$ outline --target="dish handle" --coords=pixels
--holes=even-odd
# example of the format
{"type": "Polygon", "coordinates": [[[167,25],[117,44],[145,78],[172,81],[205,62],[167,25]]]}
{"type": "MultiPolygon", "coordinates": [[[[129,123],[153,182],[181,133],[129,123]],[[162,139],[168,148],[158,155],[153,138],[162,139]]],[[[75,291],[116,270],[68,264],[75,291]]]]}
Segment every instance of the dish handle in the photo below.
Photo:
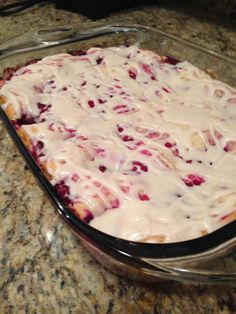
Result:
{"type": "Polygon", "coordinates": [[[141,26],[135,25],[129,25],[116,24],[112,25],[109,25],[92,28],[82,29],[71,26],[65,26],[48,28],[39,30],[34,32],[34,31],[19,35],[4,42],[0,44],[0,60],[10,55],[22,52],[31,51],[45,48],[55,46],[59,44],[64,44],[76,41],[92,38],[98,36],[111,34],[115,32],[126,32],[135,31],[133,32],[147,31],[148,27],[141,26]]]}
{"type": "Polygon", "coordinates": [[[155,272],[159,273],[161,271],[163,276],[170,279],[173,278],[182,281],[182,280],[192,282],[210,284],[223,284],[236,285],[236,256],[235,252],[233,252],[226,256],[213,257],[210,259],[205,259],[197,261],[191,262],[186,261],[165,262],[158,260],[154,260],[145,258],[141,258],[142,262],[146,263],[152,267],[154,274],[155,272]]]}

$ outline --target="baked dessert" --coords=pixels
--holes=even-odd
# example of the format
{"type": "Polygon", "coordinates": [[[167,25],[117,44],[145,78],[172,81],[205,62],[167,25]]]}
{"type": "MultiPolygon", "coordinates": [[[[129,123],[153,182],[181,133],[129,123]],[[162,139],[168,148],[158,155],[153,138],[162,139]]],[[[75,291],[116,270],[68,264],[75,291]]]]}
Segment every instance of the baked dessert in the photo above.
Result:
{"type": "Polygon", "coordinates": [[[147,242],[177,242],[205,235],[236,219],[236,90],[220,81],[212,79],[208,74],[186,61],[180,62],[172,58],[158,55],[151,51],[143,50],[136,46],[123,47],[92,48],[87,51],[82,51],[45,57],[41,60],[34,60],[23,66],[6,70],[1,83],[1,105],[34,158],[63,200],[79,218],[100,230],[114,236],[134,241],[147,242]]]}

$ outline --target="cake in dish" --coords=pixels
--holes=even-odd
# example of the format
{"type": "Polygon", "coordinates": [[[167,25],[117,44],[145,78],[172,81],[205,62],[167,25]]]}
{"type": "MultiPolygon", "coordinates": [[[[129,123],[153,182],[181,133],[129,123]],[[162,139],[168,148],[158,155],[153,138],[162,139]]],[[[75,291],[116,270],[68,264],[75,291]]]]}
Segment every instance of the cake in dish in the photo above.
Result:
{"type": "Polygon", "coordinates": [[[105,233],[121,238],[134,241],[159,243],[176,242],[196,238],[209,233],[236,219],[236,90],[220,81],[213,79],[203,71],[186,61],[181,62],[135,46],[123,47],[92,48],[87,51],[76,51],[72,53],[49,56],[6,71],[0,85],[1,105],[34,158],[65,203],[79,218],[105,233]]]}

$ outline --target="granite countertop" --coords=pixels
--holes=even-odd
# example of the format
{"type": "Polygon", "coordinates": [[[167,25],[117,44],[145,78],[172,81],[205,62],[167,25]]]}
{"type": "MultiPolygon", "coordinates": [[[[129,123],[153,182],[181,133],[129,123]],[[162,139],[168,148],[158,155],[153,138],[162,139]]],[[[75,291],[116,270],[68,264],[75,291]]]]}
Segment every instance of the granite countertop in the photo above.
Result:
{"type": "MultiPolygon", "coordinates": [[[[159,313],[236,313],[236,291],[235,287],[193,285],[184,285],[174,282],[163,282],[151,285],[130,281],[110,273],[96,262],[81,245],[69,228],[60,218],[30,172],[1,124],[0,125],[0,143],[1,147],[0,164],[0,313],[159,313]]],[[[155,6],[146,6],[126,11],[116,13],[101,22],[119,22],[138,23],[158,28],[229,56],[236,59],[236,45],[235,22],[231,21],[229,15],[223,19],[204,7],[198,10],[196,8],[190,9],[185,4],[177,10],[177,5],[172,2],[161,1],[155,6]]],[[[48,4],[41,6],[36,6],[26,11],[13,16],[0,18],[0,41],[5,40],[28,30],[46,26],[68,24],[86,26],[96,25],[96,23],[80,15],[55,9],[53,4],[48,4]]]]}

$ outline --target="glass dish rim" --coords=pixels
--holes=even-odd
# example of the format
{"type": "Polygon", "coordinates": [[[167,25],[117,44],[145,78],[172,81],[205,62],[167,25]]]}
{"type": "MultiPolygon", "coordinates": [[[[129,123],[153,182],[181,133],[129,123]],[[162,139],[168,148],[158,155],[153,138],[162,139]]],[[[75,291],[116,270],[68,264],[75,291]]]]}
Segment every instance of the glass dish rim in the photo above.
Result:
{"type": "MultiPolygon", "coordinates": [[[[65,205],[53,187],[49,182],[24,145],[2,108],[0,109],[0,115],[8,131],[33,173],[36,177],[54,205],[59,212],[68,223],[81,237],[91,239],[95,244],[114,252],[135,258],[148,258],[162,260],[169,260],[173,261],[178,259],[187,258],[192,258],[208,254],[222,246],[232,245],[236,240],[236,220],[207,235],[195,239],[178,242],[158,244],[159,243],[145,243],[129,241],[109,235],[98,230],[85,223],[75,216],[71,210],[65,205]]],[[[236,67],[236,61],[228,57],[191,43],[183,39],[174,36],[153,28],[145,26],[133,24],[120,24],[103,24],[99,26],[85,28],[89,39],[98,32],[98,36],[120,32],[129,32],[130,30],[152,32],[170,39],[185,45],[192,49],[196,49],[209,55],[219,58],[225,62],[229,62],[236,67]]],[[[86,40],[86,34],[80,38],[71,38],[55,41],[50,44],[21,50],[14,48],[10,54],[3,54],[0,58],[8,58],[15,54],[20,53],[63,45],[69,43],[86,40]]]]}

